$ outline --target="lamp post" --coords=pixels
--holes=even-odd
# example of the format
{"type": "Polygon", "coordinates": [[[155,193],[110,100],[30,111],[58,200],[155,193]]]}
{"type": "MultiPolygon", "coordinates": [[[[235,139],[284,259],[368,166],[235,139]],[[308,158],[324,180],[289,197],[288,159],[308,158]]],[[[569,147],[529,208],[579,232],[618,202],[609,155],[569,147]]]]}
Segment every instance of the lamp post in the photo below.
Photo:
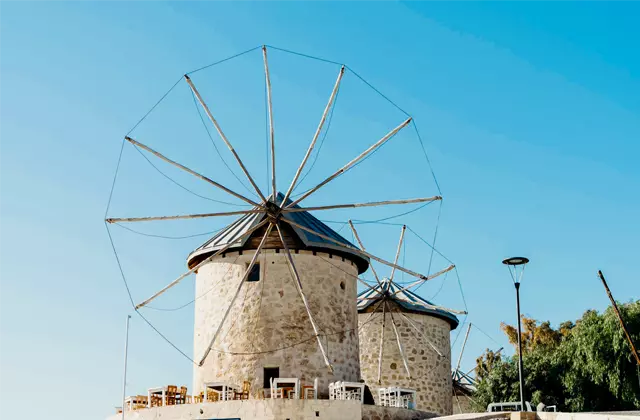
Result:
{"type": "Polygon", "coordinates": [[[524,257],[511,257],[513,258],[508,258],[502,261],[503,264],[507,265],[513,280],[516,291],[517,311],[518,350],[519,366],[519,383],[521,407],[521,411],[526,411],[524,393],[523,370],[522,348],[520,302],[520,296],[519,292],[520,284],[524,270],[525,265],[529,262],[529,259],[524,257]]]}

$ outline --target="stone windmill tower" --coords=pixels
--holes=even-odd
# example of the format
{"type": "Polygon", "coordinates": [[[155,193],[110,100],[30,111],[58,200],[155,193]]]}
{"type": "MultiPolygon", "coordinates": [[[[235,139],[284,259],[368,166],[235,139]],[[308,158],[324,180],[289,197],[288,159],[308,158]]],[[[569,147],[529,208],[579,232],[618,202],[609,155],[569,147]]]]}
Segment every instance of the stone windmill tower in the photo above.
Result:
{"type": "MultiPolygon", "coordinates": [[[[244,215],[193,252],[187,259],[191,269],[226,246],[225,251],[199,267],[196,276],[196,296],[204,296],[195,302],[194,357],[202,357],[213,343],[215,348],[201,366],[194,366],[194,390],[199,391],[204,382],[219,382],[240,383],[249,379],[253,391],[268,387],[270,377],[297,377],[309,383],[318,377],[321,390],[327,391],[329,382],[337,380],[358,381],[360,373],[357,328],[357,311],[354,303],[357,292],[356,277],[369,267],[369,259],[354,252],[353,248],[339,246],[287,222],[291,220],[296,224],[352,246],[349,242],[306,211],[293,212],[283,216],[279,232],[272,228],[266,237],[268,212],[262,212],[244,215]],[[297,273],[303,285],[310,316],[301,301],[298,286],[290,271],[289,254],[295,263],[297,273]],[[255,261],[235,301],[236,285],[241,282],[252,261],[255,261]],[[313,335],[314,327],[323,335],[320,348],[313,335]],[[231,301],[226,323],[222,320],[231,301]],[[260,256],[256,259],[256,251],[261,247],[260,256]],[[327,360],[332,368],[327,370],[327,360]]],[[[284,196],[280,193],[274,202],[280,205],[284,196]]]]}
{"type": "MultiPolygon", "coordinates": [[[[382,278],[377,286],[363,292],[357,298],[359,326],[361,376],[378,399],[378,388],[394,386],[417,390],[417,409],[447,415],[452,413],[452,391],[450,337],[450,332],[458,326],[459,322],[454,313],[465,313],[437,306],[410,291],[417,283],[401,286],[393,281],[395,269],[388,278],[382,278]]],[[[400,243],[396,257],[397,261],[405,230],[403,225],[400,243]]],[[[432,276],[441,274],[444,270],[432,276]]]]}

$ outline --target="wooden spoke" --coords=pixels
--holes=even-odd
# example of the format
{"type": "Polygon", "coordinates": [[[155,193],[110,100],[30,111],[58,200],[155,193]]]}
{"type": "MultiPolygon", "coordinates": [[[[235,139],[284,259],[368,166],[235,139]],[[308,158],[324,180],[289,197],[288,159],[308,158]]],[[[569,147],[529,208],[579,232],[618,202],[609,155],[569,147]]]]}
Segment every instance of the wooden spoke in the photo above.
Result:
{"type": "Polygon", "coordinates": [[[261,213],[266,210],[261,209],[254,209],[250,210],[213,213],[196,214],[186,215],[162,216],[139,217],[123,218],[109,218],[105,219],[106,222],[111,223],[134,222],[140,222],[164,220],[170,220],[193,219],[226,216],[250,214],[261,213]]]}
{"type": "Polygon", "coordinates": [[[129,142],[136,146],[141,148],[163,160],[211,184],[240,199],[254,206],[258,207],[263,208],[263,206],[229,189],[205,176],[198,173],[166,157],[158,152],[143,144],[138,142],[130,137],[126,136],[125,139],[129,142]]]}
{"type": "Polygon", "coordinates": [[[271,92],[271,86],[268,63],[267,56],[267,51],[266,46],[263,45],[262,49],[265,73],[265,78],[267,91],[268,113],[270,136],[271,157],[272,177],[272,192],[274,195],[277,194],[276,183],[276,175],[275,152],[274,125],[273,127],[272,99],[271,92]]]}
{"type": "Polygon", "coordinates": [[[377,142],[351,161],[323,181],[322,182],[305,193],[300,197],[286,207],[291,208],[315,192],[325,185],[345,172],[381,146],[397,133],[399,131],[410,123],[412,119],[411,117],[392,130],[377,142]]]}
{"type": "Polygon", "coordinates": [[[452,264],[446,268],[428,276],[423,276],[418,280],[400,289],[392,294],[391,296],[393,296],[425,282],[426,281],[431,280],[454,269],[455,265],[452,264]]]}
{"type": "Polygon", "coordinates": [[[201,262],[185,273],[181,275],[162,289],[146,300],[136,306],[135,309],[137,310],[146,305],[169,289],[176,285],[185,278],[196,271],[202,266],[212,260],[217,256],[221,254],[244,238],[250,235],[269,222],[264,220],[243,234],[235,241],[228,244],[201,262]]]}
{"type": "Polygon", "coordinates": [[[239,156],[228,140],[215,118],[214,118],[207,105],[202,98],[189,76],[185,75],[185,79],[189,85],[207,115],[215,127],[216,130],[233,155],[251,184],[252,185],[263,202],[267,201],[261,191],[256,184],[241,160],[239,156]]]}
{"type": "Polygon", "coordinates": [[[381,374],[382,366],[383,350],[384,338],[386,319],[386,302],[383,302],[383,314],[381,326],[381,331],[379,351],[378,364],[378,374],[377,381],[379,385],[381,382],[381,374]]]}
{"type": "Polygon", "coordinates": [[[300,165],[287,191],[283,200],[283,205],[290,196],[306,163],[310,156],[318,138],[322,130],[322,128],[326,120],[328,114],[336,96],[339,86],[345,70],[345,66],[342,66],[335,84],[316,131],[301,164],[300,165]]]}
{"type": "MultiPolygon", "coordinates": [[[[365,248],[351,220],[348,221],[348,222],[360,247],[364,252],[365,248]]],[[[369,264],[369,266],[379,286],[382,287],[382,284],[373,265],[374,264],[369,264]]]]}
{"type": "Polygon", "coordinates": [[[263,247],[273,227],[273,223],[269,223],[265,233],[250,262],[242,278],[239,283],[236,291],[224,314],[222,319],[218,325],[211,340],[200,361],[199,366],[203,365],[213,346],[215,341],[235,302],[240,292],[242,287],[249,275],[258,258],[263,247]]]}
{"type": "MultiPolygon", "coordinates": [[[[406,225],[402,225],[401,233],[399,241],[396,255],[394,260],[394,264],[397,265],[402,246],[403,241],[405,232],[406,230],[406,225]]],[[[391,282],[393,281],[394,275],[396,270],[395,267],[392,270],[389,280],[391,282]]]]}
{"type": "Polygon", "coordinates": [[[464,351],[469,335],[472,324],[473,323],[469,323],[465,336],[460,353],[456,366],[455,371],[458,372],[460,367],[461,361],[464,351]]]}
{"type": "Polygon", "coordinates": [[[333,367],[330,362],[320,338],[318,327],[310,310],[308,302],[303,290],[301,281],[290,252],[281,230],[279,224],[275,224],[287,257],[287,261],[293,278],[294,278],[297,290],[304,305],[316,337],[318,345],[322,354],[325,363],[331,373],[333,373],[333,367]]]}
{"type": "Polygon", "coordinates": [[[442,353],[433,344],[425,335],[420,328],[419,329],[411,319],[401,312],[397,312],[402,316],[403,316],[414,329],[420,336],[440,357],[444,357],[442,353]]]}
{"type": "Polygon", "coordinates": [[[291,225],[316,236],[327,240],[349,249],[358,254],[368,257],[388,266],[393,267],[408,274],[420,279],[420,281],[428,281],[455,268],[454,264],[439,272],[429,276],[426,276],[387,261],[365,251],[359,249],[353,246],[349,245],[308,228],[297,223],[289,219],[285,218],[284,221],[291,225]]]}
{"type": "Polygon", "coordinates": [[[411,379],[411,374],[403,347],[400,340],[400,336],[397,329],[393,316],[392,312],[390,311],[389,315],[390,315],[392,325],[396,339],[400,354],[402,358],[404,366],[408,377],[410,381],[411,379]]]}
{"type": "Polygon", "coordinates": [[[442,196],[435,196],[433,197],[412,199],[400,200],[392,200],[376,202],[363,203],[345,204],[321,206],[307,207],[287,208],[283,209],[283,213],[294,212],[314,211],[323,210],[350,208],[368,207],[390,205],[405,204],[429,202],[440,200],[442,200],[442,196]]]}

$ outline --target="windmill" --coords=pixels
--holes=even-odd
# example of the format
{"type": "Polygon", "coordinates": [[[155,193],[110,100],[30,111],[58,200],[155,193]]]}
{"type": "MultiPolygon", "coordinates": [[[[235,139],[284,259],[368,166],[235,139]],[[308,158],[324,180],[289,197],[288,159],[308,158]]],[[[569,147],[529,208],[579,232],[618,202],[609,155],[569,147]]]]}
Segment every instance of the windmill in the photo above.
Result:
{"type": "MultiPolygon", "coordinates": [[[[403,286],[393,281],[397,270],[392,266],[390,275],[381,279],[375,269],[371,266],[377,284],[357,296],[360,328],[360,347],[362,376],[372,389],[384,388],[390,386],[398,386],[415,389],[417,398],[417,408],[446,415],[451,413],[451,377],[449,371],[451,365],[449,345],[450,331],[458,326],[459,322],[455,314],[466,314],[466,312],[438,306],[417,295],[412,290],[424,282],[420,279],[403,286]]],[[[394,261],[397,264],[403,244],[406,228],[403,224],[394,261]]],[[[450,266],[428,277],[434,278],[453,270],[455,265],[450,266]]],[[[362,250],[364,246],[353,223],[349,224],[362,250]]]]}
{"type": "MultiPolygon", "coordinates": [[[[340,322],[338,332],[345,333],[357,326],[357,313],[349,309],[355,300],[356,279],[364,283],[357,275],[367,270],[370,259],[416,278],[414,285],[423,283],[451,270],[453,266],[428,276],[398,265],[398,261],[390,262],[352,244],[310,214],[330,210],[436,202],[442,196],[352,203],[341,203],[301,208],[302,202],[345,173],[376,151],[412,122],[412,117],[407,118],[354,158],[301,195],[293,198],[292,194],[316,145],[345,73],[345,65],[341,67],[317,128],[302,160],[284,193],[279,192],[276,177],[276,153],[270,78],[267,48],[263,45],[262,52],[268,106],[270,175],[271,194],[264,193],[256,183],[190,76],[185,74],[184,79],[221,139],[259,198],[257,201],[235,191],[209,177],[197,172],[127,135],[124,140],[137,148],[173,166],[250,205],[250,209],[233,211],[175,215],[106,218],[107,223],[129,223],[239,216],[237,220],[191,254],[188,259],[188,270],[146,299],[134,306],[138,312],[192,274],[196,274],[196,290],[210,286],[213,280],[225,283],[212,292],[218,298],[197,300],[194,339],[194,385],[196,392],[206,380],[229,377],[237,381],[249,378],[257,385],[267,381],[268,369],[278,368],[280,376],[318,376],[322,382],[333,378],[356,380],[360,370],[357,358],[357,339],[340,347],[327,332],[332,321],[322,312],[316,293],[321,294],[315,283],[304,279],[318,271],[322,282],[333,282],[336,277],[335,270],[318,270],[320,254],[340,258],[341,270],[347,273],[337,288],[325,292],[324,298],[340,300],[340,307],[346,315],[340,322]],[[271,316],[269,325],[259,319],[263,312],[261,304],[254,314],[250,293],[254,277],[260,278],[262,273],[265,277],[259,297],[277,290],[281,298],[295,295],[297,304],[287,300],[288,307],[303,308],[304,318],[294,314],[295,322],[283,317],[271,316]],[[301,362],[288,360],[283,347],[274,347],[274,343],[286,339],[287,330],[306,330],[308,324],[313,331],[311,336],[318,352],[309,350],[309,339],[287,348],[307,348],[299,356],[305,359],[301,362]],[[261,351],[232,352],[226,337],[235,337],[233,328],[245,336],[258,329],[271,339],[261,351]],[[338,347],[338,356],[332,358],[327,349],[329,341],[333,351],[338,347]],[[345,347],[356,348],[355,362],[349,352],[345,347]],[[257,272],[261,255],[268,259],[257,272]],[[288,279],[284,279],[277,267],[286,269],[288,279]],[[238,299],[245,289],[245,301],[238,299]],[[325,371],[319,372],[318,364],[324,365],[325,371]],[[337,298],[341,289],[345,297],[337,298]],[[252,327],[248,324],[257,317],[252,327]],[[211,352],[217,353],[212,361],[211,352]]],[[[278,313],[278,303],[274,302],[271,315],[278,313]]]]}

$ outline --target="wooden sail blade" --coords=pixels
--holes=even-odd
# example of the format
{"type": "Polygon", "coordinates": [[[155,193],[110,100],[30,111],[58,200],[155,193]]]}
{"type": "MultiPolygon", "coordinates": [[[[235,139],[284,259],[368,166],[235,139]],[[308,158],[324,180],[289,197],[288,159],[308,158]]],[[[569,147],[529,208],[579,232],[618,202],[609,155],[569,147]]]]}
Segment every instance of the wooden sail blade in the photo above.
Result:
{"type": "MultiPolygon", "coordinates": [[[[348,221],[348,222],[360,247],[364,252],[365,248],[360,238],[356,229],[351,220],[348,221]]],[[[369,266],[379,286],[383,286],[378,275],[373,265],[371,263],[369,266]]]]}
{"type": "Polygon", "coordinates": [[[345,66],[342,66],[328,102],[323,113],[319,124],[307,151],[287,191],[282,203],[286,203],[292,192],[312,152],[318,139],[322,129],[335,98],[342,78],[345,70],[345,66]]]}
{"type": "Polygon", "coordinates": [[[263,202],[267,201],[263,194],[254,181],[239,156],[223,132],[217,121],[214,117],[190,78],[188,75],[184,75],[185,79],[210,120],[214,126],[219,135],[233,155],[241,168],[241,169],[263,202]]]}
{"type": "MultiPolygon", "coordinates": [[[[406,225],[402,225],[401,233],[397,249],[397,252],[393,263],[397,265],[402,246],[403,241],[405,232],[406,230],[406,225]]],[[[392,270],[389,280],[391,282],[393,281],[394,275],[396,270],[395,267],[392,270]]]]}
{"type": "Polygon", "coordinates": [[[214,217],[227,216],[261,213],[265,211],[261,209],[253,209],[251,210],[237,211],[213,213],[209,213],[185,215],[161,216],[138,217],[120,218],[109,218],[105,219],[106,222],[111,223],[134,222],[142,222],[164,220],[173,220],[194,219],[214,217]]]}
{"type": "Polygon", "coordinates": [[[158,152],[143,144],[127,136],[126,135],[125,140],[140,148],[177,167],[196,177],[201,179],[248,203],[254,206],[263,208],[263,206],[241,195],[218,183],[205,176],[198,173],[166,157],[158,152]]]}
{"type": "Polygon", "coordinates": [[[394,292],[391,296],[393,296],[425,282],[433,279],[454,269],[455,265],[452,264],[446,268],[428,276],[419,277],[420,279],[394,292]]]}
{"type": "Polygon", "coordinates": [[[405,354],[404,349],[401,343],[400,336],[399,332],[398,332],[392,312],[390,311],[389,315],[390,315],[392,325],[396,340],[402,360],[409,379],[410,381],[411,379],[411,373],[409,369],[408,362],[405,354]]]}
{"type": "Polygon", "coordinates": [[[381,325],[380,342],[378,360],[378,372],[377,381],[379,385],[381,383],[381,379],[382,361],[383,355],[384,337],[385,333],[386,315],[386,302],[383,302],[383,315],[381,325]]]}
{"type": "Polygon", "coordinates": [[[394,267],[398,270],[420,279],[423,281],[427,281],[455,268],[454,264],[448,268],[430,276],[425,276],[413,271],[385,260],[367,252],[345,243],[332,238],[301,225],[289,219],[285,219],[282,220],[291,225],[316,236],[322,238],[349,249],[356,253],[375,260],[390,267],[394,267]]]}
{"type": "Polygon", "coordinates": [[[288,246],[284,238],[278,223],[276,227],[287,257],[287,261],[290,269],[291,274],[294,279],[298,293],[303,303],[314,332],[316,339],[324,360],[325,364],[331,373],[333,373],[333,367],[329,360],[325,349],[320,339],[320,335],[318,327],[309,307],[308,301],[304,293],[300,277],[296,268],[288,246]]]}
{"type": "Polygon", "coordinates": [[[239,283],[234,295],[231,300],[224,314],[222,319],[218,325],[207,348],[204,353],[199,363],[199,367],[203,365],[207,357],[212,349],[216,339],[234,304],[240,292],[242,287],[254,266],[267,239],[273,227],[273,223],[269,223],[265,233],[250,262],[242,278],[239,283]]]}
{"type": "Polygon", "coordinates": [[[269,128],[270,140],[271,159],[272,179],[272,193],[277,195],[276,180],[275,146],[274,130],[272,105],[271,84],[268,63],[266,46],[263,45],[262,49],[266,84],[267,96],[269,128]]]}
{"type": "Polygon", "coordinates": [[[391,200],[375,202],[362,203],[344,204],[321,206],[287,208],[283,209],[283,213],[327,210],[336,209],[353,208],[368,207],[390,205],[406,204],[430,202],[439,200],[443,200],[441,196],[433,196],[433,197],[399,200],[391,200]]]}
{"type": "Polygon", "coordinates": [[[229,243],[209,257],[205,259],[188,271],[184,273],[152,296],[136,306],[135,309],[137,310],[146,305],[168,290],[176,285],[185,278],[196,271],[202,266],[212,260],[217,256],[223,253],[232,246],[237,245],[237,242],[250,235],[269,222],[264,220],[255,226],[247,231],[236,239],[234,242],[229,243]]]}
{"type": "Polygon", "coordinates": [[[355,158],[319,184],[305,193],[300,197],[290,204],[285,207],[291,208],[309,196],[334,179],[341,175],[380,147],[396,134],[399,131],[410,123],[412,119],[410,117],[405,121],[388,133],[377,142],[370,147],[355,158]]]}

